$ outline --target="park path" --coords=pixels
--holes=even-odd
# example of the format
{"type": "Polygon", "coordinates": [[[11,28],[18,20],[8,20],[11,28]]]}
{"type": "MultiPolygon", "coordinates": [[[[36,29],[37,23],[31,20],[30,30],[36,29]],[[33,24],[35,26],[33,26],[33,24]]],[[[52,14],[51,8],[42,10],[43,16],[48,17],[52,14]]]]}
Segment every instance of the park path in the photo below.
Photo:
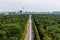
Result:
{"type": "Polygon", "coordinates": [[[34,40],[34,33],[32,25],[31,13],[30,15],[28,23],[28,26],[26,35],[25,40],[34,40]]]}

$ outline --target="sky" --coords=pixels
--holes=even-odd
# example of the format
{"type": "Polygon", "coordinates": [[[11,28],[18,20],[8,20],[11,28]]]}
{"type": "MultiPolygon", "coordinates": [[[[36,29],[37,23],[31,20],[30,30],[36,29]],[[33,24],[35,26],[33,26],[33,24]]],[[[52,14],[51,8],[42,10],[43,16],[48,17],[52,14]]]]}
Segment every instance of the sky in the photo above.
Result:
{"type": "Polygon", "coordinates": [[[45,11],[43,12],[54,11],[60,11],[60,0],[0,0],[0,12],[11,11],[16,11],[20,10],[26,11],[37,12],[41,12],[45,11]],[[23,9],[24,6],[24,10],[23,9]]]}

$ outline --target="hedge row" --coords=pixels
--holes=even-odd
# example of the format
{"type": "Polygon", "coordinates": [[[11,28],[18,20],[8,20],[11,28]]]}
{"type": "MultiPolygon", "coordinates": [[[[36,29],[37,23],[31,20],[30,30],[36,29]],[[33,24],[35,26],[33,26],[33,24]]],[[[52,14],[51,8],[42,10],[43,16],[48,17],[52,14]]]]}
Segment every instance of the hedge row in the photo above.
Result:
{"type": "Polygon", "coordinates": [[[34,22],[35,21],[32,22],[33,24],[35,36],[35,39],[37,40],[41,40],[40,39],[37,28],[34,22]]]}
{"type": "Polygon", "coordinates": [[[27,32],[28,22],[27,20],[27,22],[24,30],[24,34],[23,32],[22,36],[20,40],[24,40],[27,32]]]}

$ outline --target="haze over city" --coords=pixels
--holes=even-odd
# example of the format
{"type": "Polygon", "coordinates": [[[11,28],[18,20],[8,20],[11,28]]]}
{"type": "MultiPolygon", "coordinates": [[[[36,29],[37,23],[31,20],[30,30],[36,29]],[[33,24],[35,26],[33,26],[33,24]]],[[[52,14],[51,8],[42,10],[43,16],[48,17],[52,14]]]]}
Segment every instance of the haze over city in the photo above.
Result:
{"type": "Polygon", "coordinates": [[[0,12],[11,11],[23,10],[22,9],[24,5],[24,11],[28,11],[37,12],[45,11],[43,12],[50,11],[60,11],[60,0],[0,0],[0,12]]]}

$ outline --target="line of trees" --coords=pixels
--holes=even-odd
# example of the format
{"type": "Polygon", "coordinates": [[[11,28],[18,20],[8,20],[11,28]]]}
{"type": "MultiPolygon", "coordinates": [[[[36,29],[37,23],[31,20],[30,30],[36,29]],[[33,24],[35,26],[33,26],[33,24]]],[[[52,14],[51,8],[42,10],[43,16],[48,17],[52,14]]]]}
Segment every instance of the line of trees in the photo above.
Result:
{"type": "MultiPolygon", "coordinates": [[[[35,34],[36,35],[39,34],[39,37],[38,38],[40,37],[40,40],[60,40],[60,21],[59,20],[60,20],[60,15],[57,14],[34,14],[32,15],[32,18],[33,19],[36,26],[33,26],[37,28],[35,30],[37,29],[37,32],[36,32],[37,34],[35,34]]],[[[37,37],[36,37],[37,38],[37,37]]],[[[38,39],[37,39],[38,40],[38,39]]]]}

